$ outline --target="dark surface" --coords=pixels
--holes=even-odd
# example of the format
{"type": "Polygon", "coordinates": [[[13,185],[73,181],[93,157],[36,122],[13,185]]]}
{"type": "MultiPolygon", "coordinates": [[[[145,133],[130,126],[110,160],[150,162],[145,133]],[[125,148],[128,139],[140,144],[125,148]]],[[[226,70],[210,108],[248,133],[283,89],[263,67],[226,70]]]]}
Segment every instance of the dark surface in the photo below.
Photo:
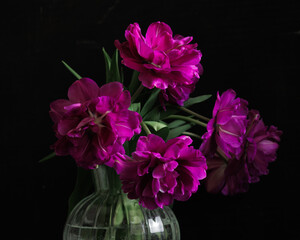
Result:
{"type": "MultiPolygon", "coordinates": [[[[1,195],[5,202],[2,208],[10,214],[2,216],[7,225],[3,228],[15,236],[8,239],[61,239],[63,226],[66,219],[67,200],[75,181],[75,167],[71,158],[56,158],[44,164],[37,164],[38,160],[50,152],[49,147],[55,140],[50,119],[48,115],[49,103],[58,98],[65,98],[68,86],[74,81],[74,77],[61,65],[61,60],[65,60],[83,76],[87,76],[99,82],[104,82],[104,63],[101,50],[104,46],[110,54],[114,49],[113,40],[118,39],[124,42],[124,32],[129,23],[138,22],[144,34],[150,23],[159,20],[169,24],[174,33],[193,36],[203,54],[204,73],[199,82],[195,95],[211,93],[215,96],[217,91],[233,88],[239,96],[248,100],[250,107],[259,110],[266,124],[278,126],[284,133],[276,161],[270,165],[270,174],[261,178],[260,183],[252,184],[248,193],[232,197],[206,194],[203,187],[187,202],[175,202],[174,211],[180,223],[182,239],[272,239],[279,236],[285,239],[300,239],[299,206],[299,155],[298,142],[299,126],[298,119],[299,99],[298,86],[299,76],[300,12],[296,1],[252,1],[186,0],[182,2],[166,1],[152,1],[146,4],[142,1],[99,1],[43,0],[41,1],[14,1],[9,3],[9,7],[2,8],[1,67],[1,89],[2,105],[1,144],[3,148],[1,162],[1,195]]],[[[198,106],[196,110],[210,116],[215,97],[198,106]]]]}

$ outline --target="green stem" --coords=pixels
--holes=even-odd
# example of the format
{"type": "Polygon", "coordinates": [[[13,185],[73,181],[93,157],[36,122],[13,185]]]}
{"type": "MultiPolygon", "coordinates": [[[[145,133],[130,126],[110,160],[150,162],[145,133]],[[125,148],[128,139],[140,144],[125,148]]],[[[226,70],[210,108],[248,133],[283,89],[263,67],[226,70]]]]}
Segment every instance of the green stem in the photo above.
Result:
{"type": "Polygon", "coordinates": [[[183,111],[196,117],[202,120],[209,122],[210,120],[210,119],[195,112],[185,107],[181,106],[178,107],[178,108],[183,111]]]}
{"type": "Polygon", "coordinates": [[[143,128],[147,135],[151,134],[151,132],[145,123],[142,121],[141,124],[142,128],[143,128]]]}
{"type": "Polygon", "coordinates": [[[206,128],[207,126],[207,124],[198,120],[196,120],[190,117],[179,115],[171,115],[166,118],[167,119],[178,119],[194,123],[201,126],[206,128]]]}
{"type": "Polygon", "coordinates": [[[199,135],[191,132],[185,131],[181,133],[184,135],[185,135],[197,138],[202,140],[202,137],[199,135]]]}
{"type": "Polygon", "coordinates": [[[135,92],[132,97],[131,100],[132,103],[135,101],[140,94],[144,88],[145,87],[141,84],[135,92]]]}

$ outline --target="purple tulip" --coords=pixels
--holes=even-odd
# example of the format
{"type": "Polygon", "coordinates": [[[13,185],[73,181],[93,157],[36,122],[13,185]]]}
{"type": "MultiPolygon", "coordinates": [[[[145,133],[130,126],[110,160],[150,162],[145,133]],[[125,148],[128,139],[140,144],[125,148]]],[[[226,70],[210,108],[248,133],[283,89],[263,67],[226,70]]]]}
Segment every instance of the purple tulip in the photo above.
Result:
{"type": "Polygon", "coordinates": [[[50,115],[54,123],[54,129],[58,139],[53,147],[57,155],[70,155],[75,159],[78,166],[89,169],[95,168],[99,164],[109,163],[112,155],[117,152],[124,153],[123,143],[132,138],[134,134],[139,134],[141,130],[140,125],[141,117],[138,113],[127,110],[131,103],[130,93],[123,90],[123,85],[118,82],[112,82],[104,85],[100,88],[93,80],[87,78],[83,78],[74,82],[70,87],[68,91],[68,100],[60,99],[51,103],[50,108],[50,115]]]}
{"type": "Polygon", "coordinates": [[[217,97],[213,111],[213,117],[208,123],[207,128],[207,132],[203,136],[204,141],[200,149],[206,155],[213,156],[218,146],[223,151],[227,157],[229,157],[233,154],[239,156],[241,152],[241,147],[244,141],[246,131],[247,123],[247,116],[248,110],[247,105],[247,101],[239,98],[235,98],[236,94],[234,90],[229,89],[220,96],[218,92],[217,97]]]}
{"type": "Polygon", "coordinates": [[[260,117],[258,111],[254,110],[250,110],[248,116],[248,123],[244,141],[241,147],[241,157],[233,155],[229,158],[225,156],[222,157],[222,151],[219,147],[218,153],[211,157],[207,157],[207,164],[208,166],[206,182],[206,188],[208,192],[215,193],[221,192],[225,195],[231,195],[248,191],[250,182],[251,183],[259,182],[260,176],[268,174],[268,164],[276,159],[276,152],[279,146],[280,137],[282,133],[274,126],[266,127],[260,117]]]}
{"type": "Polygon", "coordinates": [[[249,122],[247,130],[247,139],[245,147],[246,153],[245,157],[248,166],[249,176],[250,176],[249,181],[251,183],[259,181],[259,176],[263,175],[267,175],[269,173],[268,168],[268,163],[275,161],[276,157],[276,153],[279,146],[280,136],[282,135],[282,131],[278,130],[274,125],[269,127],[265,126],[257,110],[251,110],[249,113],[249,122]]]}
{"type": "Polygon", "coordinates": [[[150,134],[150,135],[140,137],[137,143],[136,151],[132,153],[132,158],[123,155],[119,155],[117,171],[120,175],[123,191],[128,194],[128,198],[135,199],[139,198],[139,201],[142,206],[150,209],[154,209],[158,207],[163,208],[163,206],[171,204],[174,199],[184,201],[190,198],[191,194],[196,192],[200,183],[199,180],[206,178],[206,162],[205,158],[200,151],[189,146],[192,142],[191,138],[187,136],[181,136],[170,140],[166,142],[157,135],[150,134]]]}
{"type": "Polygon", "coordinates": [[[180,35],[175,35],[173,38],[173,33],[170,26],[162,22],[155,22],[148,27],[145,38],[142,34],[138,23],[130,24],[125,33],[126,42],[120,43],[117,39],[115,42],[115,46],[119,49],[121,57],[123,58],[122,63],[128,67],[140,72],[139,79],[145,87],[151,89],[155,87],[165,90],[169,88],[172,93],[178,86],[185,93],[181,94],[173,94],[170,98],[172,99],[175,95],[175,102],[185,101],[199,78],[199,76],[202,72],[202,68],[200,62],[202,55],[200,51],[196,49],[197,44],[189,44],[193,38],[191,37],[184,37],[180,35]]]}

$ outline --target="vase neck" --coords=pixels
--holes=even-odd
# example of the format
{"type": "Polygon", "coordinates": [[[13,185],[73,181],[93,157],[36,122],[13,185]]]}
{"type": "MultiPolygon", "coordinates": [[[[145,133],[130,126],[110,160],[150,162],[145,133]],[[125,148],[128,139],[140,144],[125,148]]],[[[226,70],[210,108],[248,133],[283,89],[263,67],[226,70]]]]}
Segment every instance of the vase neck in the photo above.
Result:
{"type": "Polygon", "coordinates": [[[96,192],[102,192],[119,193],[121,189],[121,183],[119,177],[114,169],[104,165],[99,165],[98,168],[92,170],[93,174],[94,183],[96,192]]]}

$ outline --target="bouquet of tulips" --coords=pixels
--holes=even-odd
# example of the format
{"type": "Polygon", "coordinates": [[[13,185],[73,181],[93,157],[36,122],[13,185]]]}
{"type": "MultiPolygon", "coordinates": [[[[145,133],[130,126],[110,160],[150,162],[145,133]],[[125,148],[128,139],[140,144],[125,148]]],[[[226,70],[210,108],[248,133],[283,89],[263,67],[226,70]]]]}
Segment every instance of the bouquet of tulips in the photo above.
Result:
{"type": "Polygon", "coordinates": [[[80,76],[69,66],[65,64],[77,79],[68,89],[67,99],[58,99],[50,104],[50,115],[54,123],[54,129],[57,140],[51,148],[55,151],[50,156],[72,155],[79,168],[92,169],[103,164],[114,169],[120,177],[122,188],[130,199],[139,199],[139,203],[145,208],[152,209],[169,205],[175,200],[186,201],[197,191],[201,181],[208,192],[231,195],[247,191],[250,183],[259,182],[260,176],[268,174],[268,164],[275,160],[281,133],[275,126],[266,127],[257,110],[249,109],[247,101],[236,96],[235,91],[231,89],[217,94],[211,117],[206,117],[188,108],[207,99],[212,95],[203,95],[190,98],[203,71],[200,63],[202,55],[196,43],[192,43],[193,37],[189,36],[174,35],[169,25],[162,22],[154,22],[149,26],[145,35],[143,35],[138,23],[130,24],[125,32],[126,42],[115,41],[116,52],[111,56],[103,49],[106,71],[106,79],[100,86],[92,79],[80,76]],[[126,81],[119,65],[118,54],[122,57],[121,63],[134,71],[130,80],[126,81]],[[203,127],[203,136],[193,130],[196,125],[203,127]],[[202,143],[196,148],[193,144],[193,138],[200,138],[202,143]]]}

